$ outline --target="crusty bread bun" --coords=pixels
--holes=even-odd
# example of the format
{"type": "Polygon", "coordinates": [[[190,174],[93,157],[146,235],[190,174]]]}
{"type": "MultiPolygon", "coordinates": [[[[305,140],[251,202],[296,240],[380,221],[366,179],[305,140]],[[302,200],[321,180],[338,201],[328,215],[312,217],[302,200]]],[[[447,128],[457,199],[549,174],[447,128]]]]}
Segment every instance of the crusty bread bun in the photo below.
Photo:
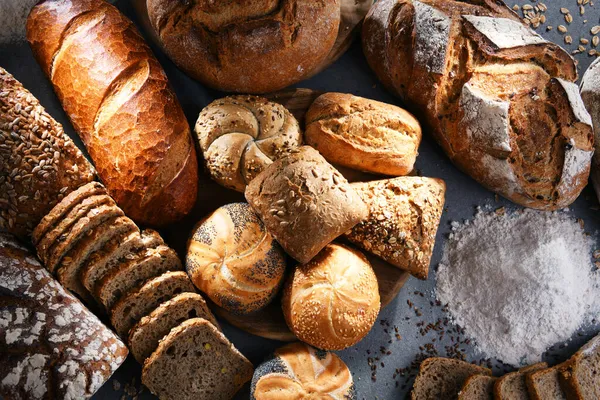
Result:
{"type": "Polygon", "coordinates": [[[306,113],[306,126],[305,139],[308,144],[314,147],[331,163],[358,170],[378,174],[396,176],[406,175],[413,170],[422,136],[419,123],[411,114],[399,107],[349,94],[335,93],[326,93],[317,98],[306,113]]]}
{"type": "Polygon", "coordinates": [[[269,231],[292,257],[302,263],[308,262],[328,244],[368,216],[368,208],[341,174],[334,168],[312,147],[302,146],[287,156],[280,159],[269,166],[247,186],[245,194],[247,200],[260,217],[269,231]]]}
{"type": "Polygon", "coordinates": [[[299,265],[286,283],[282,301],[282,307],[286,321],[291,331],[302,341],[323,350],[341,350],[354,345],[367,335],[377,318],[380,308],[380,299],[377,279],[370,264],[361,252],[339,244],[331,244],[325,247],[309,264],[299,265]]]}
{"type": "Polygon", "coordinates": [[[267,230],[252,208],[246,203],[234,203],[219,208],[196,226],[189,242],[186,263],[187,271],[195,285],[215,303],[228,311],[239,314],[252,313],[267,305],[273,298],[281,286],[284,276],[286,265],[285,253],[267,230]]]}
{"type": "Polygon", "coordinates": [[[176,64],[194,78],[209,86],[225,91],[247,93],[264,93],[278,90],[297,82],[306,77],[326,59],[335,44],[340,23],[340,0],[310,1],[306,0],[262,1],[217,1],[187,2],[167,0],[147,0],[147,7],[149,19],[164,50],[176,64]]]}
{"type": "Polygon", "coordinates": [[[275,160],[302,144],[302,134],[297,119],[282,105],[257,96],[231,96],[213,102],[203,109],[195,125],[195,129],[208,170],[212,178],[221,185],[242,192],[251,180],[275,160]]]}

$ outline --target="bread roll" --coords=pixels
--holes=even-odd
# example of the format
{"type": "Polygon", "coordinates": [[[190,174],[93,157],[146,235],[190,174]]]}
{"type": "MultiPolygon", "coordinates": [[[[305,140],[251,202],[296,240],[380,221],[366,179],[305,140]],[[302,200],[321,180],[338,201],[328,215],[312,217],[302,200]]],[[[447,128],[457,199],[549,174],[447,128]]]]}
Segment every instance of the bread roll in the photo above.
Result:
{"type": "Polygon", "coordinates": [[[65,110],[87,149],[103,181],[118,204],[133,219],[144,224],[163,225],[179,219],[190,211],[195,202],[197,194],[197,161],[188,123],[184,114],[162,68],[132,23],[113,6],[101,0],[59,0],[42,2],[32,9],[27,22],[27,36],[35,56],[52,83],[65,110]]]}
{"type": "Polygon", "coordinates": [[[259,366],[255,371],[251,385],[251,400],[278,400],[319,398],[328,399],[346,399],[351,400],[357,398],[351,372],[343,361],[335,354],[317,350],[303,343],[292,343],[276,350],[272,357],[259,366]]]}
{"type": "Polygon", "coordinates": [[[409,174],[413,169],[422,135],[419,123],[411,114],[399,107],[347,94],[337,93],[327,93],[316,99],[307,112],[305,139],[308,144],[314,147],[331,163],[358,170],[377,174],[399,176],[409,174]]]}
{"type": "Polygon", "coordinates": [[[504,4],[493,0],[426,0],[381,0],[370,11],[363,26],[363,48],[370,65],[384,84],[414,107],[422,121],[427,121],[436,139],[454,163],[487,188],[521,205],[544,210],[556,210],[569,205],[577,198],[587,182],[593,150],[593,136],[591,119],[584,107],[575,82],[577,75],[574,60],[561,47],[548,42],[521,23],[517,15],[504,4]]]}
{"type": "Polygon", "coordinates": [[[288,156],[280,159],[269,166],[247,186],[245,194],[247,200],[263,221],[267,229],[283,247],[286,252],[301,263],[307,263],[329,243],[368,216],[368,209],[343,176],[329,164],[325,160],[316,150],[308,146],[303,146],[288,156]]]}
{"type": "Polygon", "coordinates": [[[34,96],[27,90],[10,74],[0,66],[0,230],[11,232],[23,238],[30,235],[33,229],[54,206],[60,200],[81,185],[92,181],[95,177],[95,170],[72,141],[64,132],[62,126],[49,115],[34,96]]]}
{"type": "Polygon", "coordinates": [[[377,318],[380,308],[380,300],[377,279],[371,266],[364,255],[358,251],[338,244],[331,244],[325,247],[309,264],[299,265],[286,283],[282,301],[282,307],[287,324],[292,332],[302,341],[323,350],[341,350],[354,345],[367,335],[377,318]]]}
{"type": "Polygon", "coordinates": [[[305,0],[263,1],[191,2],[179,2],[168,0],[147,0],[149,18],[162,47],[175,63],[194,78],[209,86],[225,91],[247,93],[264,93],[278,90],[297,82],[306,77],[325,60],[331,51],[337,37],[340,20],[340,0],[323,0],[318,2],[305,0]]]}
{"type": "Polygon", "coordinates": [[[593,184],[598,199],[600,199],[600,59],[596,59],[590,66],[583,76],[581,83],[581,95],[584,103],[592,118],[594,130],[595,154],[593,158],[592,167],[590,178],[593,184]]]}
{"type": "Polygon", "coordinates": [[[189,241],[186,262],[187,271],[196,287],[206,294],[214,303],[227,310],[239,314],[248,314],[263,308],[272,300],[281,286],[284,276],[286,265],[285,254],[249,205],[245,203],[234,203],[219,208],[196,226],[189,241]]]}
{"type": "Polygon", "coordinates": [[[364,183],[352,183],[353,187],[369,208],[369,216],[350,230],[346,235],[349,240],[361,248],[378,256],[393,265],[409,272],[418,279],[428,279],[429,266],[435,242],[435,238],[443,210],[446,185],[441,179],[414,177],[410,176],[364,183]]]}
{"type": "Polygon", "coordinates": [[[203,109],[198,118],[195,128],[208,171],[215,181],[226,187],[243,192],[247,184],[266,167],[276,160],[302,144],[302,134],[298,122],[290,112],[281,105],[256,96],[232,96],[213,102],[203,109]]]}

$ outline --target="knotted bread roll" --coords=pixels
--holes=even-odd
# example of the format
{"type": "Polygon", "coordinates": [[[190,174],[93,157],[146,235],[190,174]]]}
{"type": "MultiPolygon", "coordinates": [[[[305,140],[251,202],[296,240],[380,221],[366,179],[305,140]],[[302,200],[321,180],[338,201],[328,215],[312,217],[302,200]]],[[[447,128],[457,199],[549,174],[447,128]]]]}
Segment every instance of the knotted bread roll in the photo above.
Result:
{"type": "Polygon", "coordinates": [[[203,109],[198,118],[195,129],[206,164],[212,178],[221,185],[242,192],[251,180],[275,160],[302,144],[302,134],[298,122],[288,110],[281,105],[256,96],[231,96],[213,102],[203,109]]]}
{"type": "Polygon", "coordinates": [[[265,228],[263,224],[247,203],[235,203],[221,207],[198,224],[188,245],[188,253],[186,261],[186,268],[195,285],[210,298],[213,302],[231,312],[245,314],[259,310],[270,302],[282,285],[286,264],[285,253],[265,228]]]}
{"type": "Polygon", "coordinates": [[[282,307],[286,321],[291,331],[302,341],[323,350],[341,350],[356,344],[370,331],[378,315],[380,308],[380,299],[377,279],[373,270],[366,258],[361,252],[339,244],[329,244],[311,262],[298,266],[286,284],[282,301],[282,307]]]}

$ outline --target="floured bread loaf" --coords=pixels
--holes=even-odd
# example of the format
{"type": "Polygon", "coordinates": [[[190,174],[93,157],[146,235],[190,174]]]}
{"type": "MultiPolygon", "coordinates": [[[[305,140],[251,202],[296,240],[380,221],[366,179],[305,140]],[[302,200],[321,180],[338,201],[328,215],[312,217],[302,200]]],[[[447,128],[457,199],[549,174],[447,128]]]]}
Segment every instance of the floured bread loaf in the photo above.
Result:
{"type": "Polygon", "coordinates": [[[590,66],[582,78],[581,83],[581,95],[584,103],[592,118],[595,136],[595,155],[593,159],[593,165],[590,177],[595,189],[598,198],[600,199],[600,59],[596,59],[590,66]]]}
{"type": "Polygon", "coordinates": [[[284,252],[249,205],[245,203],[235,203],[221,207],[196,226],[189,241],[186,262],[187,271],[195,285],[216,304],[229,311],[239,314],[247,314],[257,311],[267,305],[277,293],[283,281],[286,267],[286,257],[284,252]]]}
{"type": "Polygon", "coordinates": [[[593,151],[592,121],[584,106],[575,83],[577,75],[573,59],[561,47],[548,42],[521,23],[517,15],[503,4],[492,0],[383,0],[376,3],[366,18],[363,28],[363,48],[370,65],[384,84],[414,107],[431,128],[437,140],[454,163],[486,187],[521,205],[546,210],[560,209],[573,203],[587,183],[593,151]]]}
{"type": "Polygon", "coordinates": [[[6,234],[0,234],[0,291],[2,295],[0,306],[0,383],[0,398],[13,399],[86,399],[91,397],[110,377],[125,360],[128,353],[127,348],[119,339],[76,299],[58,284],[31,253],[6,234]]]}
{"type": "Polygon", "coordinates": [[[195,129],[208,170],[212,178],[221,185],[242,192],[251,180],[275,160],[302,144],[302,134],[297,120],[286,108],[281,105],[256,96],[231,96],[213,102],[203,109],[196,123],[195,129]]]}

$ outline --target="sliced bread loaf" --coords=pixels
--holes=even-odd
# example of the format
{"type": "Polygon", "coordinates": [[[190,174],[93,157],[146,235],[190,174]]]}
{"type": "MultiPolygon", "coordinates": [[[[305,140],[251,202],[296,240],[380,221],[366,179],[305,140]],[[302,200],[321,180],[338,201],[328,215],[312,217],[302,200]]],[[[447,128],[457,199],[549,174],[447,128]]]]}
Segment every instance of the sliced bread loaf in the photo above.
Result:
{"type": "Polygon", "coordinates": [[[206,320],[201,318],[194,318],[186,321],[172,330],[160,343],[158,347],[145,362],[142,373],[142,382],[153,393],[163,400],[194,400],[199,399],[222,400],[230,400],[242,386],[252,378],[253,372],[253,366],[227,339],[216,327],[206,320]]]}
{"type": "Polygon", "coordinates": [[[157,348],[160,340],[166,336],[171,330],[179,325],[187,319],[198,318],[202,318],[212,323],[216,328],[220,330],[219,325],[201,295],[194,293],[183,293],[162,304],[148,315],[144,317],[131,329],[128,342],[130,350],[138,362],[143,363],[157,348]]]}
{"type": "Polygon", "coordinates": [[[494,385],[497,380],[497,378],[485,375],[474,375],[469,377],[463,386],[458,396],[458,400],[494,400],[494,385]]]}
{"type": "Polygon", "coordinates": [[[126,260],[111,271],[102,279],[95,294],[100,303],[104,305],[106,309],[110,310],[121,297],[125,294],[140,286],[148,280],[169,271],[179,271],[183,270],[182,264],[174,250],[164,245],[153,248],[149,248],[141,252],[139,256],[130,260],[126,260]]]}
{"type": "Polygon", "coordinates": [[[545,369],[549,366],[545,363],[539,363],[521,369],[515,372],[509,373],[498,379],[494,386],[494,395],[497,400],[529,400],[529,394],[526,381],[526,376],[534,372],[545,369]]]}
{"type": "Polygon", "coordinates": [[[443,358],[429,358],[422,363],[415,381],[411,396],[411,400],[458,400],[458,394],[468,378],[474,375],[484,375],[491,376],[491,369],[478,366],[459,360],[443,358]]]}
{"type": "Polygon", "coordinates": [[[162,238],[156,231],[150,230],[146,230],[141,233],[136,232],[126,235],[119,235],[106,244],[104,248],[92,255],[81,273],[81,279],[83,284],[90,293],[96,293],[97,287],[103,277],[105,276],[124,259],[128,257],[133,257],[139,252],[147,248],[154,247],[163,244],[162,238]]]}
{"type": "Polygon", "coordinates": [[[181,293],[188,292],[195,293],[195,288],[186,273],[182,271],[168,272],[147,282],[140,288],[124,295],[115,305],[110,311],[110,316],[111,322],[117,333],[122,337],[127,337],[131,328],[143,317],[147,315],[161,304],[181,293]]]}
{"type": "Polygon", "coordinates": [[[559,378],[562,386],[569,400],[596,400],[600,399],[600,335],[598,335],[584,346],[568,361],[559,369],[560,373],[559,378]]]}
{"type": "Polygon", "coordinates": [[[565,400],[568,398],[560,386],[559,377],[559,370],[561,365],[554,367],[534,372],[526,376],[526,381],[529,394],[532,400],[565,400]]]}

